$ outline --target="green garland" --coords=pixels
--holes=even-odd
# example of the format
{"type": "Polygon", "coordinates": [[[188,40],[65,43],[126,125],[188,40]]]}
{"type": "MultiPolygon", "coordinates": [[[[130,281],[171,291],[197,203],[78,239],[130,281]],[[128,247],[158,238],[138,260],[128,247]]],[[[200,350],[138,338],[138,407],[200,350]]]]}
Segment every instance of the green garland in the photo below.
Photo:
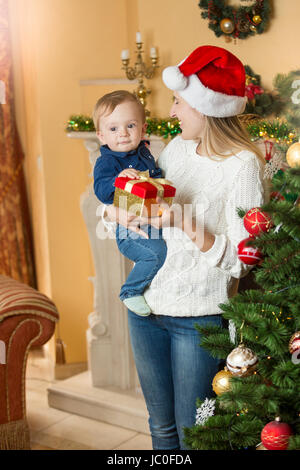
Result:
{"type": "Polygon", "coordinates": [[[282,150],[286,150],[291,144],[298,141],[298,137],[295,131],[288,123],[282,122],[278,119],[272,121],[268,121],[260,120],[248,125],[247,130],[253,142],[259,139],[271,140],[281,148],[282,150]]]}
{"type": "MultiPolygon", "coordinates": [[[[280,144],[289,145],[298,140],[298,137],[294,129],[286,123],[278,120],[270,121],[259,120],[252,123],[247,126],[247,129],[253,141],[263,138],[273,139],[276,143],[280,144]]],[[[179,121],[173,118],[167,119],[147,118],[147,134],[161,136],[166,139],[169,137],[173,138],[181,132],[179,121]]],[[[72,115],[67,123],[66,132],[95,132],[95,129],[93,121],[89,116],[81,115],[72,115]]]]}
{"type": "MultiPolygon", "coordinates": [[[[178,119],[169,118],[171,119],[146,118],[147,126],[147,135],[154,135],[161,136],[166,139],[169,137],[173,138],[181,132],[181,131],[178,119]]],[[[95,132],[95,129],[93,121],[89,116],[81,115],[72,115],[68,121],[66,128],[66,132],[95,132]]]]}
{"type": "Polygon", "coordinates": [[[202,18],[209,20],[209,28],[214,31],[215,35],[219,37],[224,34],[227,38],[231,37],[234,38],[245,39],[250,36],[257,34],[262,34],[266,29],[268,25],[271,11],[270,6],[270,0],[256,0],[253,6],[239,6],[238,8],[228,5],[226,0],[200,0],[198,6],[202,10],[201,14],[202,18]],[[227,29],[220,23],[227,18],[227,29]]]}
{"type": "Polygon", "coordinates": [[[166,139],[169,137],[173,138],[180,133],[181,133],[180,124],[178,120],[173,118],[167,119],[148,118],[146,119],[147,125],[147,129],[146,131],[149,136],[152,134],[153,135],[161,136],[166,139]]]}
{"type": "Polygon", "coordinates": [[[66,132],[96,132],[92,118],[88,116],[82,115],[71,115],[70,118],[67,123],[66,132]]]}

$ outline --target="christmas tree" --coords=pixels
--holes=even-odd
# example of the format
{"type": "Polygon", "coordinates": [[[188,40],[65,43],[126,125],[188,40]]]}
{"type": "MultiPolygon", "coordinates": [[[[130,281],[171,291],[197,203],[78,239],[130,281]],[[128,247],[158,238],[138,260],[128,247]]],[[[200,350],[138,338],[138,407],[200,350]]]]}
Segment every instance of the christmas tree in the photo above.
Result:
{"type": "Polygon", "coordinates": [[[274,79],[273,82],[275,92],[275,96],[278,107],[276,111],[279,117],[284,117],[289,125],[294,128],[298,132],[300,132],[300,70],[295,70],[285,74],[277,74],[274,79]]]}
{"type": "MultiPolygon", "coordinates": [[[[273,177],[272,184],[275,197],[262,207],[246,214],[244,208],[239,208],[239,215],[244,217],[244,224],[248,231],[254,233],[254,237],[247,244],[252,247],[252,253],[263,255],[263,261],[253,269],[258,288],[241,292],[221,306],[223,317],[229,324],[230,328],[208,327],[197,327],[201,335],[201,345],[215,357],[222,359],[225,369],[218,372],[213,381],[212,388],[217,394],[216,398],[208,398],[203,402],[198,401],[198,406],[195,424],[192,428],[185,428],[186,442],[189,448],[201,450],[286,449],[293,450],[300,449],[300,268],[300,209],[299,205],[300,183],[300,165],[279,172],[273,177]]],[[[296,155],[300,156],[300,144],[293,144],[298,147],[296,155]]]]}
{"type": "Polygon", "coordinates": [[[278,88],[276,91],[276,94],[267,91],[262,87],[261,82],[261,77],[257,74],[254,73],[252,69],[249,65],[245,65],[246,79],[246,91],[245,93],[248,99],[244,113],[247,114],[255,114],[259,116],[266,117],[272,115],[279,116],[283,111],[286,105],[285,101],[280,97],[278,88]]]}

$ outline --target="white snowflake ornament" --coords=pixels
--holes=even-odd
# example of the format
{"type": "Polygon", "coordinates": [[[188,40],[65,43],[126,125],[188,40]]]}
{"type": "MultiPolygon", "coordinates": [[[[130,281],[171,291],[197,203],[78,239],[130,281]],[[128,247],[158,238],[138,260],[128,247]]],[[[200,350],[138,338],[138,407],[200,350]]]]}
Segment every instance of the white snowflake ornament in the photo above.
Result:
{"type": "Polygon", "coordinates": [[[197,410],[196,415],[196,424],[199,425],[204,425],[207,419],[212,416],[214,415],[215,407],[215,399],[210,399],[206,398],[204,402],[202,404],[197,410]]]}
{"type": "Polygon", "coordinates": [[[278,152],[275,152],[272,158],[268,161],[266,163],[264,171],[264,179],[272,179],[275,174],[282,168],[283,164],[283,157],[281,152],[277,151],[278,152]]]}

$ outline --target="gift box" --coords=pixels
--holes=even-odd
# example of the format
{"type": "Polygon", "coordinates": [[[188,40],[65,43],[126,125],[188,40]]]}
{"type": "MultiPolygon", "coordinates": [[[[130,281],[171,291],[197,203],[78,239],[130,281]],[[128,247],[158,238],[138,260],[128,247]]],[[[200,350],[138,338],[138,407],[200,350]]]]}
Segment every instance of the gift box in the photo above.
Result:
{"type": "Polygon", "coordinates": [[[115,181],[115,191],[113,204],[118,207],[133,213],[138,216],[142,215],[148,217],[162,215],[159,206],[156,201],[157,196],[158,196],[171,207],[172,202],[176,192],[176,188],[172,186],[171,182],[163,178],[150,178],[148,170],[144,172],[139,172],[140,179],[131,179],[127,177],[117,177],[115,181]]]}

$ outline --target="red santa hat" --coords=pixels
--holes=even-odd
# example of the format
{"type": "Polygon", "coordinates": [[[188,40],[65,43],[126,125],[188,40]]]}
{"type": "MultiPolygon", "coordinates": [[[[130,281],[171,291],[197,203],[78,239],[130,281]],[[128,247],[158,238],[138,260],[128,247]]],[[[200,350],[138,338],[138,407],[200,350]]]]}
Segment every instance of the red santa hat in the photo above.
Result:
{"type": "Polygon", "coordinates": [[[228,51],[222,48],[214,46],[201,46],[196,49],[186,58],[176,66],[167,67],[163,72],[162,77],[166,86],[172,90],[177,91],[182,98],[189,103],[190,106],[196,109],[205,115],[216,117],[227,117],[241,114],[244,110],[246,105],[247,99],[245,95],[245,70],[243,64],[238,58],[228,51]]]}

